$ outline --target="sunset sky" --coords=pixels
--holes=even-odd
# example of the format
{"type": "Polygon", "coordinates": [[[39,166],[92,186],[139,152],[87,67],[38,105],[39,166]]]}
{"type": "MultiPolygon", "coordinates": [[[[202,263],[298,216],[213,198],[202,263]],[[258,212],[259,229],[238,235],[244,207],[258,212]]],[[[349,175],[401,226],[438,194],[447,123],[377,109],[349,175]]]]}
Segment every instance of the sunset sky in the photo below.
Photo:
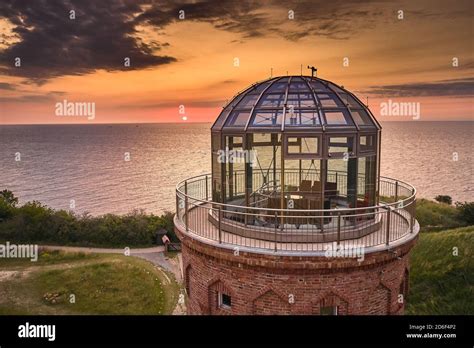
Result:
{"type": "MultiPolygon", "coordinates": [[[[421,120],[473,120],[474,71],[473,30],[473,1],[297,1],[209,1],[134,1],[130,0],[24,1],[2,0],[0,7],[0,124],[98,123],[149,122],[183,122],[178,106],[184,105],[187,122],[211,122],[216,118],[225,102],[238,92],[254,82],[268,78],[273,67],[273,75],[300,74],[301,63],[305,74],[311,74],[305,67],[312,64],[318,68],[318,76],[344,86],[365,101],[369,96],[369,105],[374,115],[379,116],[381,102],[389,100],[419,102],[421,106],[421,120]],[[55,115],[55,104],[64,100],[75,102],[95,102],[97,116],[91,121],[84,117],[61,117],[55,115]],[[125,57],[130,58],[130,67],[123,66],[125,57]],[[14,66],[18,56],[22,66],[14,66]],[[348,58],[349,66],[343,66],[344,58],[348,58]],[[75,19],[71,19],[71,10],[75,11],[75,19]],[[404,19],[398,19],[402,10],[404,19]]],[[[377,117],[382,121],[409,119],[393,117],[377,117]]]]}

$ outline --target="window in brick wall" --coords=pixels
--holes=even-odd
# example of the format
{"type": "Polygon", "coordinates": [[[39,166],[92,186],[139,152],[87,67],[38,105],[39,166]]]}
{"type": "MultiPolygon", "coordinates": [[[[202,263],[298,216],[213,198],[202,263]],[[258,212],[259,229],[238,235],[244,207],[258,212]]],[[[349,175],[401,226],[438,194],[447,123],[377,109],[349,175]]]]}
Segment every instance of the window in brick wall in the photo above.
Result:
{"type": "Polygon", "coordinates": [[[326,307],[321,307],[320,312],[321,315],[338,315],[338,307],[336,306],[328,306],[326,307]]]}
{"type": "Polygon", "coordinates": [[[219,292],[218,295],[218,304],[220,308],[224,308],[228,309],[231,308],[231,296],[221,292],[219,292]]]}

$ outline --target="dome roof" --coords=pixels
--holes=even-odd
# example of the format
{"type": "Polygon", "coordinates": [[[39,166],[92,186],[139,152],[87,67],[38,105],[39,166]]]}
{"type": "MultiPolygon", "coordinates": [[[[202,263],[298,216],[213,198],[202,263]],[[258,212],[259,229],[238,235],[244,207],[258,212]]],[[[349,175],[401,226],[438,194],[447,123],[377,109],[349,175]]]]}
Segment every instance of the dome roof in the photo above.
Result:
{"type": "Polygon", "coordinates": [[[212,131],[223,131],[236,132],[266,130],[291,132],[296,131],[344,131],[375,130],[381,128],[369,109],[356,97],[352,93],[333,83],[319,78],[307,76],[285,76],[273,78],[254,84],[235,96],[224,108],[212,127],[212,131]]]}

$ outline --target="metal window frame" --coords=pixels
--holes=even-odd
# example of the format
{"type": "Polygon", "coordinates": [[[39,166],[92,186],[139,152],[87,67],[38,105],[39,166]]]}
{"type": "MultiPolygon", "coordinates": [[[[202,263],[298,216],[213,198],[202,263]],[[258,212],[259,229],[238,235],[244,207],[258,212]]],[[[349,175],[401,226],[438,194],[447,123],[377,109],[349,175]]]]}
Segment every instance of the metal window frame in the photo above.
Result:
{"type": "Polygon", "coordinates": [[[309,133],[305,134],[297,133],[298,134],[285,133],[283,136],[283,143],[284,151],[281,153],[284,153],[284,159],[323,159],[323,149],[322,134],[317,134],[317,135],[309,133]],[[289,144],[289,138],[313,138],[317,139],[317,152],[313,153],[290,153],[288,148],[289,144]]]}
{"type": "Polygon", "coordinates": [[[357,134],[353,133],[327,133],[325,139],[326,137],[325,146],[326,144],[325,153],[327,159],[339,159],[344,158],[344,154],[347,152],[339,152],[331,153],[329,152],[330,144],[330,139],[339,137],[352,138],[353,140],[353,148],[352,152],[349,153],[349,158],[356,158],[357,156],[357,147],[358,149],[357,143],[358,139],[357,134]]]}

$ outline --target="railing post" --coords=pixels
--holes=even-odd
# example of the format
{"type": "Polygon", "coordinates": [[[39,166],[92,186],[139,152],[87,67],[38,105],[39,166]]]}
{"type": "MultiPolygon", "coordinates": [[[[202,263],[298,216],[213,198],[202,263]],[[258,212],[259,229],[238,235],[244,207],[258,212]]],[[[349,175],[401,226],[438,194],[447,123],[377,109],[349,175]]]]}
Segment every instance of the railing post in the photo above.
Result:
{"type": "Polygon", "coordinates": [[[386,234],[386,243],[387,247],[389,245],[390,229],[391,211],[391,207],[388,207],[387,213],[387,217],[386,234]]]}
{"type": "Polygon", "coordinates": [[[275,227],[274,231],[275,235],[274,242],[274,250],[276,253],[277,249],[277,231],[278,233],[277,223],[278,219],[277,212],[275,212],[275,227]]]}
{"type": "Polygon", "coordinates": [[[340,238],[341,222],[341,216],[339,212],[338,213],[338,218],[337,222],[338,220],[337,229],[337,245],[341,244],[340,243],[340,238]]]}
{"type": "Polygon", "coordinates": [[[206,183],[205,188],[205,192],[206,196],[205,200],[207,201],[209,200],[208,189],[208,177],[206,174],[205,181],[206,183]]]}
{"type": "Polygon", "coordinates": [[[323,241],[325,241],[324,228],[325,216],[323,211],[321,214],[321,233],[323,237],[323,241]]]}
{"type": "Polygon", "coordinates": [[[395,202],[398,202],[398,181],[396,181],[395,184],[395,202]]]}
{"type": "Polygon", "coordinates": [[[185,181],[185,212],[184,210],[185,216],[185,227],[187,233],[188,231],[188,196],[187,191],[188,193],[187,186],[187,181],[185,181]]]}
{"type": "Polygon", "coordinates": [[[223,243],[222,242],[222,230],[221,226],[222,218],[222,209],[219,205],[218,212],[218,236],[219,244],[223,243]]]}
{"type": "Polygon", "coordinates": [[[179,204],[180,198],[178,192],[180,190],[176,190],[176,215],[178,219],[180,219],[179,208],[179,204]]]}

